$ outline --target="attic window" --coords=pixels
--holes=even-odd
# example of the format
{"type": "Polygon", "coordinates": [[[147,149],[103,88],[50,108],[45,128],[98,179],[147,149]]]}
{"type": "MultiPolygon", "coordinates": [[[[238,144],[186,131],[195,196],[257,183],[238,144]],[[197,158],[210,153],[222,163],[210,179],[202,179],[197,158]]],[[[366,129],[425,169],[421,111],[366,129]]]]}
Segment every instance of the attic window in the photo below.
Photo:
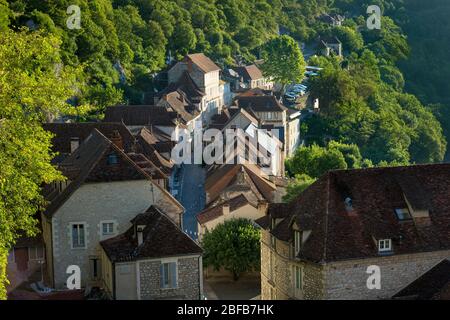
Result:
{"type": "Polygon", "coordinates": [[[408,209],[407,208],[404,208],[400,209],[395,209],[395,213],[398,220],[401,221],[408,220],[412,219],[411,215],[408,209]]]}
{"type": "Polygon", "coordinates": [[[117,154],[113,153],[109,155],[108,154],[108,159],[107,161],[108,165],[115,165],[119,164],[119,160],[117,154]]]}
{"type": "Polygon", "coordinates": [[[379,252],[387,252],[392,251],[392,243],[391,239],[383,239],[378,241],[378,248],[379,252]]]}

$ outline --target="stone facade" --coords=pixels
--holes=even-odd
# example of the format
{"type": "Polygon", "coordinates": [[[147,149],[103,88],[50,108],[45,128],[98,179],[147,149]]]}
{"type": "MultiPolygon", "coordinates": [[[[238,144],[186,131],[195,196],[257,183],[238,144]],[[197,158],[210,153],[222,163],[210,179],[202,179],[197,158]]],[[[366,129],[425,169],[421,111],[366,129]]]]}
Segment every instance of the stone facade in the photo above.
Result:
{"type": "Polygon", "coordinates": [[[165,289],[160,287],[160,266],[163,260],[139,261],[140,299],[144,300],[163,299],[179,299],[198,300],[202,294],[201,289],[201,273],[202,267],[199,262],[199,257],[180,257],[176,259],[177,263],[177,288],[171,289],[165,289]]]}
{"type": "Polygon", "coordinates": [[[389,299],[396,293],[408,285],[444,259],[450,258],[450,251],[436,251],[434,252],[428,252],[412,254],[386,256],[377,258],[331,263],[324,267],[326,275],[325,283],[326,287],[324,299],[389,299]],[[369,276],[366,272],[369,265],[376,265],[380,267],[381,277],[381,290],[374,289],[368,290],[366,283],[369,276]]]}
{"type": "Polygon", "coordinates": [[[208,122],[212,115],[217,114],[224,104],[225,100],[224,95],[226,93],[224,88],[220,82],[220,70],[216,70],[209,72],[204,72],[200,67],[188,60],[186,61],[180,61],[168,71],[168,79],[169,83],[173,83],[177,82],[185,71],[189,72],[190,76],[197,86],[201,90],[205,93],[201,103],[202,117],[203,121],[208,122]]]}
{"type": "MultiPolygon", "coordinates": [[[[144,212],[153,204],[157,205],[177,221],[183,209],[164,199],[162,191],[148,180],[135,180],[133,181],[126,181],[103,183],[90,183],[82,185],[58,210],[52,218],[52,242],[45,245],[52,247],[53,266],[49,266],[49,274],[54,274],[54,287],[60,289],[66,287],[66,280],[68,276],[65,271],[69,265],[78,265],[81,270],[81,283],[83,287],[91,283],[90,272],[91,274],[90,259],[96,258],[100,260],[101,255],[99,242],[106,239],[101,233],[101,221],[114,221],[114,234],[107,236],[111,237],[125,232],[131,225],[130,221],[138,214],[144,212]],[[71,223],[83,223],[85,230],[85,248],[72,248],[71,223]]],[[[49,227],[42,231],[50,232],[49,227]]],[[[48,235],[44,234],[44,239],[48,239],[48,235]]]]}
{"type": "Polygon", "coordinates": [[[261,240],[261,299],[266,300],[308,299],[316,299],[323,296],[324,278],[321,268],[313,264],[296,262],[291,259],[291,249],[288,243],[275,239],[271,240],[270,234],[266,231],[262,231],[261,240]],[[294,286],[294,274],[293,269],[296,265],[302,268],[303,282],[303,289],[296,297],[294,286]],[[275,241],[275,247],[273,247],[271,241],[275,241]]]}
{"type": "Polygon", "coordinates": [[[389,299],[396,293],[443,260],[450,257],[450,251],[440,251],[388,256],[381,256],[375,258],[328,263],[323,265],[297,261],[290,258],[292,256],[289,244],[275,239],[275,248],[273,248],[269,231],[262,231],[261,240],[261,299],[329,299],[333,300],[354,299],[389,299]],[[380,267],[381,277],[381,289],[367,289],[367,279],[371,276],[367,272],[367,266],[376,265],[380,267]],[[297,295],[295,294],[293,268],[296,265],[300,266],[302,271],[302,289],[297,295]]]}

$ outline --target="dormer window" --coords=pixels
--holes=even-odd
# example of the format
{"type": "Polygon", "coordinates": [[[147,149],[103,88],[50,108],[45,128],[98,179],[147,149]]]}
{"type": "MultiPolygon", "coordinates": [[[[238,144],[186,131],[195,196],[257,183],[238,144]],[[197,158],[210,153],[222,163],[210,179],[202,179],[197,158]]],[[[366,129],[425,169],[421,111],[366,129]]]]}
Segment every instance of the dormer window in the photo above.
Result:
{"type": "Polygon", "coordinates": [[[387,252],[392,251],[392,243],[391,239],[381,239],[383,240],[378,240],[378,250],[380,253],[383,252],[387,252]]]}
{"type": "Polygon", "coordinates": [[[143,242],[143,233],[146,226],[144,225],[137,225],[136,228],[137,237],[137,241],[138,245],[141,245],[143,242]]]}
{"type": "Polygon", "coordinates": [[[395,212],[396,216],[399,221],[403,221],[412,219],[411,215],[408,209],[407,208],[403,208],[399,209],[398,208],[394,210],[396,211],[395,212]]]}

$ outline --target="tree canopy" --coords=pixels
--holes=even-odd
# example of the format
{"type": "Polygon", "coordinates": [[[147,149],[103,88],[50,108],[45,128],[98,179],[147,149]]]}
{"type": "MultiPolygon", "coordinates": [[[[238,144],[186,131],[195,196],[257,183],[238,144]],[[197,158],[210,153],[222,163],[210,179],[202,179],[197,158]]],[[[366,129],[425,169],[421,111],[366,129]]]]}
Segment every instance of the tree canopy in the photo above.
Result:
{"type": "Polygon", "coordinates": [[[262,55],[264,62],[261,66],[263,73],[274,81],[283,85],[283,87],[288,84],[294,82],[298,83],[302,81],[306,65],[301,51],[296,41],[292,38],[284,34],[283,36],[277,37],[267,42],[263,48],[262,55]]]}
{"type": "Polygon", "coordinates": [[[78,70],[62,66],[59,51],[60,41],[54,36],[44,36],[38,33],[3,31],[0,35],[0,160],[1,164],[0,169],[0,299],[6,297],[6,263],[9,250],[19,236],[33,236],[37,232],[35,215],[43,208],[44,204],[40,189],[41,185],[62,179],[61,175],[50,163],[53,155],[50,151],[51,145],[51,135],[41,127],[41,122],[63,111],[67,113],[72,112],[66,102],[74,94],[73,87],[78,70]]]}
{"type": "Polygon", "coordinates": [[[233,275],[234,280],[238,280],[240,275],[245,272],[258,270],[260,265],[260,237],[259,230],[254,226],[250,220],[244,219],[232,219],[218,225],[211,231],[207,231],[203,237],[202,242],[202,246],[204,250],[203,260],[205,267],[212,266],[218,270],[222,267],[233,275]]]}

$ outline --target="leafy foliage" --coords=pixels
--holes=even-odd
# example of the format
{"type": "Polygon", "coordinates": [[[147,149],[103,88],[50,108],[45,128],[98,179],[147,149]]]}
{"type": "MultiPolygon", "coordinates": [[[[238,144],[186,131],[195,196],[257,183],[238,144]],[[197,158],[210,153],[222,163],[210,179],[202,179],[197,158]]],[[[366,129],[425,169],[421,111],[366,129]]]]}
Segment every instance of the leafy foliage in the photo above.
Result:
{"type": "Polygon", "coordinates": [[[272,39],[265,44],[263,48],[263,53],[264,63],[261,67],[264,74],[272,79],[276,82],[281,84],[284,86],[292,82],[301,82],[304,74],[306,65],[301,51],[296,41],[292,38],[284,34],[283,36],[272,39]]]}
{"type": "Polygon", "coordinates": [[[286,189],[286,193],[283,198],[283,201],[287,202],[291,202],[293,200],[313,183],[317,180],[305,174],[297,174],[292,181],[290,181],[286,189]]]}
{"type": "Polygon", "coordinates": [[[4,31],[0,33],[0,160],[1,164],[0,169],[0,299],[6,297],[5,286],[7,282],[5,272],[8,251],[20,235],[32,236],[37,233],[35,215],[44,205],[43,199],[40,193],[40,186],[44,183],[50,183],[63,177],[50,163],[52,156],[50,150],[52,137],[40,126],[41,122],[61,112],[71,112],[71,108],[64,102],[71,97],[77,71],[71,68],[63,68],[58,50],[60,43],[54,36],[44,37],[38,33],[4,31]]]}
{"type": "Polygon", "coordinates": [[[206,232],[202,240],[202,246],[204,250],[204,262],[205,266],[212,266],[218,270],[222,268],[232,273],[236,281],[242,273],[259,269],[260,263],[260,235],[258,229],[254,226],[250,220],[242,219],[232,219],[218,225],[211,231],[206,232]]]}

